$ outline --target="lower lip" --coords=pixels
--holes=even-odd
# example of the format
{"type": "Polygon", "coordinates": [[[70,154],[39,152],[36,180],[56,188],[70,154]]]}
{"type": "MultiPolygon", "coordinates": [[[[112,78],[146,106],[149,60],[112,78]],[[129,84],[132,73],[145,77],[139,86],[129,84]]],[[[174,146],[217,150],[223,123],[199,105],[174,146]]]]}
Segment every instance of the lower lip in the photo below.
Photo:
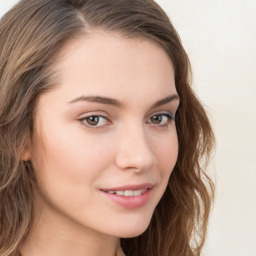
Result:
{"type": "Polygon", "coordinates": [[[124,207],[129,209],[133,209],[141,207],[147,203],[150,197],[152,189],[148,189],[146,192],[138,196],[125,196],[114,194],[102,191],[107,197],[116,203],[124,207]]]}

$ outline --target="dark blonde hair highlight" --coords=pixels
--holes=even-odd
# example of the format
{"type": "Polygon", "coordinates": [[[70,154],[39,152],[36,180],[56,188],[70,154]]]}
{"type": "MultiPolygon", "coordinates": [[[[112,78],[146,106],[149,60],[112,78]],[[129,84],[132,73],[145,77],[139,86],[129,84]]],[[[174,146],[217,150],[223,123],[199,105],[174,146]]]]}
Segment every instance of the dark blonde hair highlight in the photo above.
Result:
{"type": "Polygon", "coordinates": [[[97,29],[113,32],[118,32],[127,37],[143,37],[154,41],[164,49],[172,61],[175,71],[176,88],[180,98],[180,106],[177,112],[176,121],[179,143],[179,153],[177,162],[169,181],[167,188],[154,213],[148,229],[138,237],[121,239],[121,243],[124,250],[128,255],[137,256],[145,255],[150,256],[191,256],[200,255],[205,240],[208,220],[214,189],[213,183],[204,171],[214,144],[214,137],[209,120],[203,107],[190,86],[191,73],[189,60],[178,35],[164,11],[153,0],[22,0],[3,17],[0,22],[0,178],[0,256],[6,256],[15,255],[19,246],[29,233],[33,219],[33,198],[32,183],[34,178],[32,164],[28,161],[22,161],[22,152],[30,146],[33,133],[34,113],[37,100],[40,95],[54,86],[54,75],[50,69],[54,64],[54,57],[64,44],[69,40],[97,29]]]}

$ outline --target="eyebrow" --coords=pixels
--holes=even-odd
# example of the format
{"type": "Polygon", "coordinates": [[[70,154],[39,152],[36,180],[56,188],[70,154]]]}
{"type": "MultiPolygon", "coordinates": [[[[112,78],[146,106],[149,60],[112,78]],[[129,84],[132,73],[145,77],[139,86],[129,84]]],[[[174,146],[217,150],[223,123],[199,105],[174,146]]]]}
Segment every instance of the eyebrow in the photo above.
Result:
{"type": "Polygon", "coordinates": [[[152,105],[152,108],[155,108],[161,106],[170,102],[174,100],[178,100],[179,102],[179,96],[176,94],[172,94],[174,95],[171,95],[158,101],[152,105]]]}
{"type": "MultiPolygon", "coordinates": [[[[81,96],[77,98],[76,98],[69,102],[70,103],[74,103],[82,101],[92,102],[97,103],[103,104],[110,105],[117,107],[123,107],[124,104],[121,102],[115,99],[107,97],[97,96],[81,96]]],[[[174,100],[179,100],[179,96],[177,94],[173,94],[157,101],[157,102],[153,104],[151,108],[155,108],[161,106],[170,102],[174,100]]]]}

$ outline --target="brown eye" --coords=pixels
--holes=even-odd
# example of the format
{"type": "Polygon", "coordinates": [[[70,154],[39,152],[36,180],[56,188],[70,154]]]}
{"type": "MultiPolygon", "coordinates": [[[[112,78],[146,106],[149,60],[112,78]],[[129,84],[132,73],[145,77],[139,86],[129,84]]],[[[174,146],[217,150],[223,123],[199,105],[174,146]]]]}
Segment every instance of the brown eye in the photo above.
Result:
{"type": "Polygon", "coordinates": [[[152,117],[151,118],[151,122],[155,124],[160,124],[161,123],[163,118],[162,117],[161,115],[156,115],[152,117]]]}
{"type": "Polygon", "coordinates": [[[78,120],[84,125],[88,127],[92,127],[99,128],[107,124],[108,121],[106,117],[99,115],[94,115],[90,116],[84,117],[78,120]]]}
{"type": "Polygon", "coordinates": [[[159,114],[152,116],[150,119],[150,123],[153,124],[157,125],[161,127],[168,126],[169,123],[173,120],[174,120],[174,117],[170,114],[159,114]]]}
{"type": "Polygon", "coordinates": [[[85,119],[89,125],[95,126],[96,125],[99,123],[99,117],[97,116],[91,116],[89,117],[88,117],[85,119]]]}

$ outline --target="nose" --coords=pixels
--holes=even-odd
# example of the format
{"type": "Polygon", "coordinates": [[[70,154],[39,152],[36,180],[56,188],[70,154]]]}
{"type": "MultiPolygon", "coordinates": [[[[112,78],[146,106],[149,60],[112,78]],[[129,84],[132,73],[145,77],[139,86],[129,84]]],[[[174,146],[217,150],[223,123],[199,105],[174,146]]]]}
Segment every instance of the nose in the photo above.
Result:
{"type": "Polygon", "coordinates": [[[116,159],[116,164],[119,168],[124,170],[127,169],[132,169],[138,172],[140,172],[151,169],[155,165],[157,161],[156,157],[152,151],[152,145],[150,145],[150,140],[143,129],[143,127],[134,126],[124,130],[118,139],[118,143],[116,159]]]}

